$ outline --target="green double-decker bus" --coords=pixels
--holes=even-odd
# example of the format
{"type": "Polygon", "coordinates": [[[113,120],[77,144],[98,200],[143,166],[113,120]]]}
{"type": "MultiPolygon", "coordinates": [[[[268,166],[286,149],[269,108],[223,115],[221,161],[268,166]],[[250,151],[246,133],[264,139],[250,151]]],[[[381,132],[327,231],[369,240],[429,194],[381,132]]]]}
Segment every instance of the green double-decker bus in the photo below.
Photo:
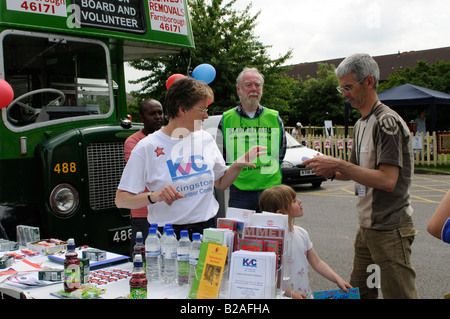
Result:
{"type": "Polygon", "coordinates": [[[0,4],[0,77],[10,84],[14,92],[14,100],[1,111],[0,138],[0,237],[16,240],[16,225],[40,226],[41,238],[75,238],[77,245],[86,245],[128,255],[129,247],[130,214],[128,210],[118,210],[114,203],[115,193],[125,164],[123,146],[125,139],[141,127],[128,119],[124,70],[124,63],[131,60],[172,54],[184,49],[194,49],[194,44],[186,0],[2,0],[0,4]]]}

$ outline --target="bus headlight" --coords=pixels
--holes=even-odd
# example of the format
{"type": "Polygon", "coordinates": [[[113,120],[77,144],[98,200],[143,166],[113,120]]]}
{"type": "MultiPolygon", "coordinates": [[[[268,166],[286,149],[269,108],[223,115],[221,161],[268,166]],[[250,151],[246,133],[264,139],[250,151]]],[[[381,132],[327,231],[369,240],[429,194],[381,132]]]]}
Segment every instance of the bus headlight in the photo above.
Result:
{"type": "Polygon", "coordinates": [[[78,193],[75,188],[68,184],[60,184],[54,188],[50,195],[49,203],[54,213],[60,216],[64,217],[68,217],[75,212],[79,204],[79,197],[78,193]]]}

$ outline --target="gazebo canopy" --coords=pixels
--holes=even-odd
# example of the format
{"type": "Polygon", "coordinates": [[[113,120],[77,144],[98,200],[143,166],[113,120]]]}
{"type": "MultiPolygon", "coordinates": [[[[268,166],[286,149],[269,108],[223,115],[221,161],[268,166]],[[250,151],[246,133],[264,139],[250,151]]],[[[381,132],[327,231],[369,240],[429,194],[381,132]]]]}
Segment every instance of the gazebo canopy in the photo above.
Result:
{"type": "MultiPolygon", "coordinates": [[[[450,105],[450,94],[445,93],[409,84],[405,84],[382,91],[377,94],[381,102],[391,107],[423,106],[429,108],[431,121],[431,131],[436,131],[436,109],[437,105],[450,105]]],[[[346,112],[347,114],[347,108],[351,108],[350,104],[346,102],[346,112]]],[[[348,119],[348,113],[345,118],[348,119]]]]}
{"type": "Polygon", "coordinates": [[[378,98],[384,103],[390,106],[417,105],[421,105],[442,104],[450,105],[450,94],[445,93],[409,84],[405,84],[392,88],[388,89],[378,93],[378,98]]]}
{"type": "Polygon", "coordinates": [[[450,94],[445,93],[409,84],[406,84],[391,88],[378,93],[379,100],[391,107],[402,106],[428,106],[430,112],[431,124],[431,131],[436,131],[436,118],[437,114],[436,107],[438,105],[450,105],[450,94]]]}

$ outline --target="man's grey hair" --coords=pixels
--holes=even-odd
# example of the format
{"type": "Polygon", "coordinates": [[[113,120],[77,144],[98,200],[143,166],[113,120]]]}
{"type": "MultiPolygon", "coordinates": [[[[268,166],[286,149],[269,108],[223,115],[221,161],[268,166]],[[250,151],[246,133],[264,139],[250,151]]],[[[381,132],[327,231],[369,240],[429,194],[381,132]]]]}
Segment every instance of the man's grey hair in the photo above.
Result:
{"type": "Polygon", "coordinates": [[[378,65],[374,59],[370,55],[363,53],[356,53],[344,59],[335,70],[335,73],[338,78],[341,78],[346,75],[350,73],[355,73],[355,80],[361,81],[371,75],[373,76],[375,81],[374,88],[376,89],[379,81],[380,73],[378,65]]]}
{"type": "Polygon", "coordinates": [[[264,77],[259,71],[257,68],[253,68],[243,67],[245,68],[241,71],[236,80],[236,84],[239,88],[241,85],[242,78],[245,73],[250,72],[258,74],[261,79],[261,83],[263,86],[264,82],[264,77]]]}

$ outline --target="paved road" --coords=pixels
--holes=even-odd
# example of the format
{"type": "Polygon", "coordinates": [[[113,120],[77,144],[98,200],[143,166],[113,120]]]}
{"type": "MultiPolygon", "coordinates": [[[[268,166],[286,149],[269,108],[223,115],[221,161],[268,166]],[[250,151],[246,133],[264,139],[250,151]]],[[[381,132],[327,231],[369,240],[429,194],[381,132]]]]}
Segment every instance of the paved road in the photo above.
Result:
{"type": "MultiPolygon", "coordinates": [[[[357,227],[356,206],[356,198],[353,194],[354,182],[327,181],[319,188],[314,189],[307,185],[297,185],[293,187],[303,201],[304,216],[296,220],[296,224],[306,229],[309,233],[316,251],[322,259],[326,262],[340,275],[345,279],[349,281],[353,260],[353,242],[357,227]]],[[[450,292],[450,246],[431,236],[426,230],[427,223],[445,194],[450,188],[450,175],[427,175],[415,174],[411,190],[412,205],[414,209],[413,220],[416,228],[419,232],[412,246],[412,262],[417,274],[417,284],[420,298],[427,299],[442,299],[443,295],[450,292]]],[[[316,291],[332,289],[336,289],[336,285],[324,278],[311,269],[310,273],[312,290],[316,291]]]]}

